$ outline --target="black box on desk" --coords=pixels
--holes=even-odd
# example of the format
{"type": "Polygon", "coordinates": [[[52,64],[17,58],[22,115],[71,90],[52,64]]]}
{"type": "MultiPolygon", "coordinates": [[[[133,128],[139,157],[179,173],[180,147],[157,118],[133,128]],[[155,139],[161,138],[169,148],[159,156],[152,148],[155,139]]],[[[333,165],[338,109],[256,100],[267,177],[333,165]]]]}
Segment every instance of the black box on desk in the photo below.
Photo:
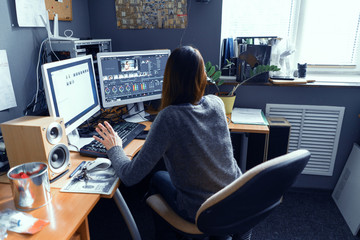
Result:
{"type": "Polygon", "coordinates": [[[269,123],[269,128],[270,132],[269,135],[268,152],[267,159],[269,160],[274,158],[285,154],[288,152],[289,140],[290,135],[291,125],[285,118],[281,117],[267,117],[267,119],[269,123]]]}

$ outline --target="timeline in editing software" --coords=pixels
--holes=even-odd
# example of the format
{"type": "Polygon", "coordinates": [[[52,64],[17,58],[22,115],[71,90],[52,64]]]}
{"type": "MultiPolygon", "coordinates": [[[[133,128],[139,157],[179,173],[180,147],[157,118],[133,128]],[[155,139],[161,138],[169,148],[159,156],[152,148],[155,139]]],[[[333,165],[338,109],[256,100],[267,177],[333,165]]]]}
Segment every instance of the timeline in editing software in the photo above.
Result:
{"type": "Polygon", "coordinates": [[[141,57],[136,57],[125,59],[121,58],[109,59],[107,67],[103,70],[105,74],[103,75],[104,91],[107,100],[112,101],[119,98],[124,99],[133,97],[150,95],[156,93],[161,92],[163,77],[162,73],[166,65],[161,61],[161,57],[157,56],[143,56],[141,57]]]}

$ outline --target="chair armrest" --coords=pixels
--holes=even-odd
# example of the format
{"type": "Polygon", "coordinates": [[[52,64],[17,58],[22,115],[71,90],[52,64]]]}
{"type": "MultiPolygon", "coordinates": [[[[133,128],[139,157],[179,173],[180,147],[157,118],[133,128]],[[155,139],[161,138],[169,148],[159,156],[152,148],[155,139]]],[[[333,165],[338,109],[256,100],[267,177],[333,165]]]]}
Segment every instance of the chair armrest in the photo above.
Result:
{"type": "Polygon", "coordinates": [[[196,225],[182,218],[174,212],[164,199],[162,198],[160,194],[154,194],[156,195],[152,195],[146,199],[146,203],[159,215],[171,225],[175,228],[183,232],[190,234],[203,234],[198,228],[196,225]]]}

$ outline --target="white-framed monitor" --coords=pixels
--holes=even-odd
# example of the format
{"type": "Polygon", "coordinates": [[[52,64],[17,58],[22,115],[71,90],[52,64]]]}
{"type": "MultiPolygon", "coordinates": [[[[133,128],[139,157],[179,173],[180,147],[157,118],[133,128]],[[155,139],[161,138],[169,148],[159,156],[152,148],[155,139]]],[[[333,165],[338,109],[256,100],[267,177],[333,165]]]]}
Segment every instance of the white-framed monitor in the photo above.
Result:
{"type": "Polygon", "coordinates": [[[163,79],[165,69],[167,60],[171,52],[169,49],[161,49],[157,50],[130,51],[114,52],[101,52],[97,53],[97,59],[99,74],[101,100],[103,108],[108,108],[123,105],[128,105],[129,115],[134,117],[132,119],[126,118],[126,120],[133,121],[143,121],[145,115],[143,102],[152,100],[161,99],[163,79]]]}
{"type": "MultiPolygon", "coordinates": [[[[78,136],[77,132],[77,128],[100,110],[100,102],[97,87],[92,55],[85,56],[48,63],[42,65],[42,70],[43,82],[49,114],[49,115],[63,118],[67,136],[72,135],[78,136]]],[[[71,144],[75,144],[69,139],[71,144]]]]}

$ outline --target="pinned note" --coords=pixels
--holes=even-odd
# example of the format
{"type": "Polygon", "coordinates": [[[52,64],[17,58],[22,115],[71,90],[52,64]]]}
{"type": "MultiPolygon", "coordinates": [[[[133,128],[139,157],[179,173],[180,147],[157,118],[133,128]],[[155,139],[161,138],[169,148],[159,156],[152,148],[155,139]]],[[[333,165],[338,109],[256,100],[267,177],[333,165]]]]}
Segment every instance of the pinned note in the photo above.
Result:
{"type": "Polygon", "coordinates": [[[44,24],[42,19],[47,20],[48,18],[46,10],[45,1],[33,0],[15,0],[16,12],[17,16],[17,20],[19,27],[44,27],[44,24]]]}
{"type": "Polygon", "coordinates": [[[9,66],[7,57],[6,50],[0,50],[0,102],[0,111],[17,106],[15,96],[11,79],[9,66]]]}

